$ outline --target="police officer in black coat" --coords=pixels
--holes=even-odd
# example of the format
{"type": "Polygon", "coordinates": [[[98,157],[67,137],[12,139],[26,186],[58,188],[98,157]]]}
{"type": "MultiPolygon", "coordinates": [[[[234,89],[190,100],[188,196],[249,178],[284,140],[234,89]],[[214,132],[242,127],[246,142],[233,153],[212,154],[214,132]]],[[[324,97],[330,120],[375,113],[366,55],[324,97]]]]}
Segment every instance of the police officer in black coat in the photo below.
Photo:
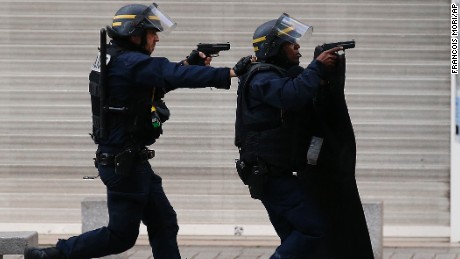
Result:
{"type": "Polygon", "coordinates": [[[108,33],[112,40],[107,47],[107,104],[101,105],[100,64],[95,64],[90,75],[90,91],[92,98],[93,122],[93,138],[98,147],[95,161],[101,179],[107,188],[107,201],[109,216],[109,225],[65,240],[59,240],[55,247],[41,249],[28,247],[25,251],[25,259],[57,259],[62,258],[83,259],[96,258],[125,251],[134,246],[139,233],[139,228],[141,221],[146,225],[153,256],[157,259],[179,259],[180,255],[177,243],[178,227],[176,213],[164,193],[160,176],[154,173],[148,161],[155,154],[145,147],[153,144],[162,132],[161,125],[169,118],[169,111],[162,99],[166,92],[179,88],[195,88],[212,87],[230,89],[230,79],[238,69],[214,68],[203,66],[186,66],[191,63],[200,61],[200,56],[208,65],[211,60],[202,53],[193,52],[187,59],[179,63],[170,62],[167,58],[150,57],[159,39],[158,33],[173,29],[176,24],[154,3],[149,6],[134,4],[123,6],[114,16],[112,26],[107,27],[108,33]],[[105,121],[99,118],[105,113],[105,121]]]}
{"type": "Polygon", "coordinates": [[[253,40],[254,51],[259,63],[254,63],[247,73],[240,77],[238,92],[235,132],[235,145],[239,148],[240,156],[236,163],[238,174],[248,187],[252,197],[261,200],[267,211],[271,222],[282,242],[270,259],[296,259],[348,258],[373,259],[372,251],[356,184],[350,184],[354,179],[354,159],[355,151],[350,146],[354,146],[354,139],[343,96],[344,69],[341,78],[339,68],[344,68],[344,59],[336,53],[343,48],[338,47],[325,51],[320,51],[306,69],[299,67],[299,39],[312,31],[312,27],[297,20],[285,13],[276,20],[269,21],[259,26],[254,33],[253,40]],[[338,220],[342,214],[353,216],[338,220]],[[340,208],[355,211],[351,213],[336,209],[340,208]],[[333,194],[324,192],[316,186],[320,186],[333,194]],[[357,230],[351,229],[340,224],[347,224],[357,230]],[[348,240],[359,240],[358,244],[348,240]],[[347,208],[345,204],[354,204],[347,208]],[[337,187],[341,191],[333,191],[337,187]]]}

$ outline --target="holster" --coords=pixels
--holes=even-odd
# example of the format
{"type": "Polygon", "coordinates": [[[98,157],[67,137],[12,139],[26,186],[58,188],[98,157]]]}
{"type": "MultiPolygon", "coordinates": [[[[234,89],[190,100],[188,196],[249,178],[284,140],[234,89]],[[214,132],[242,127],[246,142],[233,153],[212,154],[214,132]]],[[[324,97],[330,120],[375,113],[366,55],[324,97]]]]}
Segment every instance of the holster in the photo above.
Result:
{"type": "Polygon", "coordinates": [[[267,181],[268,177],[268,170],[265,164],[261,163],[257,163],[257,165],[251,165],[242,160],[237,159],[236,162],[236,168],[239,176],[245,185],[248,185],[249,190],[250,194],[253,199],[260,199],[264,192],[265,185],[267,181]]]}
{"type": "Polygon", "coordinates": [[[247,165],[244,161],[240,159],[236,159],[235,162],[235,164],[238,175],[242,181],[245,185],[248,185],[248,179],[250,172],[250,166],[247,165]]]}
{"type": "Polygon", "coordinates": [[[128,176],[134,173],[135,165],[137,161],[137,154],[131,149],[125,149],[120,153],[115,156],[115,174],[126,176],[128,176]]]}

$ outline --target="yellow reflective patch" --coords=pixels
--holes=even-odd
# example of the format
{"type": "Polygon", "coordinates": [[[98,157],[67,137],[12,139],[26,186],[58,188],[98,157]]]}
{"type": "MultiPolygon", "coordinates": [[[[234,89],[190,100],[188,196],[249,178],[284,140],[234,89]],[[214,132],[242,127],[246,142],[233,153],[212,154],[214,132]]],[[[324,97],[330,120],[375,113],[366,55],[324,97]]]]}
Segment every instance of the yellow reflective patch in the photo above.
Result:
{"type": "Polygon", "coordinates": [[[259,49],[256,45],[254,48],[254,52],[257,52],[259,49]]]}
{"type": "Polygon", "coordinates": [[[120,19],[133,19],[137,16],[135,15],[117,15],[115,16],[114,16],[113,20],[120,19]]]}
{"type": "Polygon", "coordinates": [[[114,22],[113,24],[112,22],[112,27],[115,27],[123,25],[122,24],[122,22],[114,22]]]}
{"type": "MultiPolygon", "coordinates": [[[[120,15],[114,16],[113,20],[120,19],[135,19],[136,15],[131,15],[125,14],[127,15],[120,15]]],[[[160,20],[160,18],[156,16],[152,15],[153,16],[148,16],[148,19],[153,20],[160,20]]]]}
{"type": "Polygon", "coordinates": [[[291,26],[292,27],[287,27],[287,28],[283,30],[278,32],[278,36],[282,34],[287,34],[295,29],[295,28],[291,26]]]}
{"type": "Polygon", "coordinates": [[[263,41],[267,40],[266,39],[266,36],[261,37],[256,39],[253,39],[253,44],[263,41]]]}
{"type": "MultiPolygon", "coordinates": [[[[278,32],[278,36],[283,34],[287,34],[286,35],[290,32],[296,29],[294,28],[296,27],[290,26],[292,27],[289,27],[283,30],[278,32]]],[[[253,44],[255,44],[266,40],[266,36],[262,36],[262,37],[254,39],[253,40],[253,44]]]]}

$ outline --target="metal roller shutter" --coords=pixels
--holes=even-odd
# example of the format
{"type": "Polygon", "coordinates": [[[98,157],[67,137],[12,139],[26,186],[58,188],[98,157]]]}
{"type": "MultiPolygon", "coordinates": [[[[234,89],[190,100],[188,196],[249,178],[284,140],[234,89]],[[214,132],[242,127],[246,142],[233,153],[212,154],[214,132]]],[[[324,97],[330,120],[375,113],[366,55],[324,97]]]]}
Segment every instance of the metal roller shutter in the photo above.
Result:
{"type": "MultiPolygon", "coordinates": [[[[241,57],[251,53],[251,35],[258,25],[285,12],[315,27],[314,36],[301,48],[306,66],[316,43],[355,39],[358,45],[348,53],[347,98],[356,133],[358,149],[357,177],[362,198],[384,200],[385,236],[448,237],[450,170],[449,164],[450,82],[448,61],[449,27],[449,1],[420,0],[416,1],[391,0],[384,2],[375,0],[321,1],[305,0],[236,2],[184,0],[180,1],[162,1],[157,3],[180,24],[172,34],[161,38],[154,55],[167,57],[174,61],[182,60],[198,42],[231,42],[231,50],[214,59],[213,66],[232,66],[241,57]]],[[[43,233],[71,234],[80,231],[80,202],[86,196],[104,196],[104,186],[98,181],[82,181],[83,176],[96,174],[92,160],[95,147],[88,135],[90,128],[90,110],[87,89],[87,73],[96,54],[99,28],[109,23],[112,16],[119,7],[133,1],[93,1],[0,0],[0,124],[0,229],[36,228],[43,233]]],[[[163,177],[165,189],[178,213],[182,234],[233,234],[234,226],[246,226],[247,234],[273,234],[263,208],[259,202],[251,199],[235,173],[233,162],[238,153],[233,144],[233,126],[237,83],[235,79],[229,91],[211,89],[179,90],[168,95],[165,100],[172,112],[171,120],[165,126],[165,133],[155,146],[158,155],[152,162],[155,171],[163,177]]]]}

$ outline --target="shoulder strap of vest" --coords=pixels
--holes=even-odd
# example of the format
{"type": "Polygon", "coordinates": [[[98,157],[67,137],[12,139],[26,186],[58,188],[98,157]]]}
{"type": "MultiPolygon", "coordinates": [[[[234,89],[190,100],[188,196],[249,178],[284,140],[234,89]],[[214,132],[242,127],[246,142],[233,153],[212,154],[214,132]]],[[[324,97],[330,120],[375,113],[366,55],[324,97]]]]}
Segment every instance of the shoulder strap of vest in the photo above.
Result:
{"type": "Polygon", "coordinates": [[[250,80],[251,80],[253,76],[259,72],[266,71],[270,71],[270,70],[278,73],[283,76],[287,76],[287,71],[284,69],[275,65],[270,64],[266,63],[255,63],[255,64],[251,66],[247,73],[243,76],[242,80],[244,80],[239,84],[242,85],[245,89],[245,87],[250,80]]]}
{"type": "Polygon", "coordinates": [[[241,96],[246,99],[248,97],[247,90],[248,92],[247,87],[248,84],[255,74],[265,71],[272,71],[276,72],[282,76],[287,76],[287,71],[284,69],[275,65],[270,64],[266,63],[257,63],[253,65],[252,65],[248,71],[243,77],[238,87],[238,95],[242,95],[241,96]]]}

